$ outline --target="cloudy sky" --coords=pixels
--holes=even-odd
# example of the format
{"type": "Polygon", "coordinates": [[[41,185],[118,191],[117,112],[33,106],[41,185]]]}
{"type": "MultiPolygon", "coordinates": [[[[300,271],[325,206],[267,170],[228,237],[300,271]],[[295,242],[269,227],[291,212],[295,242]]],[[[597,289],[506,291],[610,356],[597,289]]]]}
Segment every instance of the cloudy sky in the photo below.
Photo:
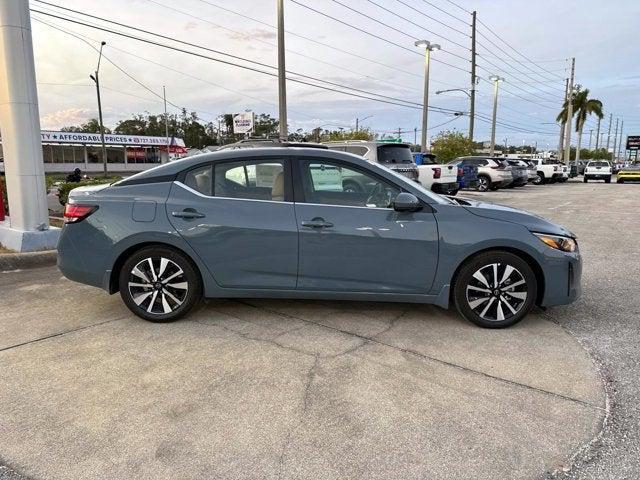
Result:
{"type": "MultiPolygon", "coordinates": [[[[476,139],[489,139],[492,93],[488,77],[494,72],[506,78],[499,95],[497,141],[516,145],[537,141],[540,148],[556,147],[558,127],[553,123],[562,98],[570,57],[576,57],[576,82],[591,90],[591,95],[603,101],[607,115],[601,131],[608,129],[608,114],[624,119],[624,134],[640,134],[640,82],[639,33],[640,3],[636,0],[535,0],[368,0],[285,0],[287,67],[291,77],[308,84],[326,80],[325,87],[341,89],[338,85],[359,89],[358,96],[383,95],[376,101],[321,89],[293,81],[288,82],[289,129],[354,127],[356,119],[368,117],[362,124],[382,134],[401,129],[405,139],[413,141],[415,128],[420,128],[423,75],[423,55],[412,45],[416,38],[439,43],[443,48],[432,56],[430,105],[454,111],[468,112],[468,98],[464,92],[434,93],[438,90],[469,87],[470,10],[478,11],[478,69],[476,139]]],[[[277,115],[277,83],[273,68],[277,63],[275,26],[277,0],[180,0],[47,0],[48,4],[31,0],[32,9],[134,35],[192,52],[201,56],[174,51],[35,12],[32,18],[42,128],[52,129],[79,124],[96,116],[95,90],[88,76],[95,68],[100,41],[107,41],[100,73],[106,125],[111,126],[137,112],[162,112],[162,86],[166,87],[171,112],[181,107],[196,111],[204,121],[215,121],[219,114],[250,110],[277,115]],[[261,70],[255,71],[211,60],[222,60],[261,70]],[[102,17],[122,24],[109,24],[81,13],[102,17]],[[161,34],[192,44],[186,45],[162,38],[161,34]],[[61,10],[51,5],[59,5],[82,13],[61,10]],[[128,26],[152,32],[131,31],[128,26]]],[[[432,111],[429,117],[430,135],[447,128],[468,132],[468,117],[432,111]]],[[[591,128],[595,131],[595,118],[587,123],[585,145],[591,128]]]]}

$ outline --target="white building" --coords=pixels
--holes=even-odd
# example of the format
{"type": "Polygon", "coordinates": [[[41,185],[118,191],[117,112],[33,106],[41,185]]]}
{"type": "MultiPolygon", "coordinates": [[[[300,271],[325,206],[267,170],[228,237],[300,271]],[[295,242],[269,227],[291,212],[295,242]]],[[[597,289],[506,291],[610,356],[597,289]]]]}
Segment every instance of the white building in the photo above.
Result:
{"type": "MultiPolygon", "coordinates": [[[[183,139],[172,137],[168,142],[166,137],[143,136],[115,134],[105,134],[108,172],[135,172],[147,169],[173,158],[184,155],[187,151],[183,139]]],[[[41,131],[41,138],[45,173],[54,172],[68,173],[79,167],[84,172],[103,172],[103,164],[100,134],[90,133],[52,131],[41,131]]],[[[0,172],[4,172],[4,165],[2,149],[2,141],[0,136],[0,172]]]]}

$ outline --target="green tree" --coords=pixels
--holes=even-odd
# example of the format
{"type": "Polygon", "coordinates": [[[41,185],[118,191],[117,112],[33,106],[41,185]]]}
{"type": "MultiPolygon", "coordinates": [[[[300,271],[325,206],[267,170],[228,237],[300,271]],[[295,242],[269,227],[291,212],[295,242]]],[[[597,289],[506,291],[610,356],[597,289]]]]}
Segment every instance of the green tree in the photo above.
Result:
{"type": "MultiPolygon", "coordinates": [[[[98,119],[93,118],[80,126],[76,126],[62,127],[60,131],[66,132],[89,133],[100,133],[100,128],[98,119]]],[[[104,134],[110,134],[111,132],[110,128],[104,127],[104,134]]]]}
{"type": "MultiPolygon", "coordinates": [[[[581,89],[579,85],[578,87],[571,95],[573,114],[576,118],[576,122],[575,129],[578,134],[577,145],[577,151],[576,160],[580,160],[582,135],[584,125],[589,115],[595,114],[597,118],[603,119],[603,103],[599,100],[589,98],[589,89],[581,89]]],[[[568,116],[569,100],[565,100],[562,109],[557,117],[557,122],[566,122],[568,116]]]]}
{"type": "Polygon", "coordinates": [[[460,132],[456,131],[442,131],[435,136],[432,140],[432,147],[431,152],[436,155],[437,162],[446,163],[460,156],[466,156],[474,154],[475,151],[474,144],[467,136],[460,132]]]}
{"type": "Polygon", "coordinates": [[[323,141],[335,141],[358,140],[373,140],[377,138],[377,135],[367,128],[362,128],[357,130],[338,130],[330,131],[326,130],[322,133],[321,137],[323,141]]]}

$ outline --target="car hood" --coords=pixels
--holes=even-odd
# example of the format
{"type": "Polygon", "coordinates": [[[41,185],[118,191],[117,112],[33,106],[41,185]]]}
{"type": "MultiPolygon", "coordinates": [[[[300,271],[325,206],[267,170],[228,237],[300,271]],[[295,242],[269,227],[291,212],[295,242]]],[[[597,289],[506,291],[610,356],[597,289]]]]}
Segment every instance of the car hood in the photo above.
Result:
{"type": "Polygon", "coordinates": [[[525,226],[530,231],[535,232],[566,236],[575,238],[575,235],[567,229],[544,218],[526,211],[503,205],[489,203],[476,201],[469,199],[458,198],[459,202],[466,210],[475,215],[486,218],[510,222],[525,226]]]}

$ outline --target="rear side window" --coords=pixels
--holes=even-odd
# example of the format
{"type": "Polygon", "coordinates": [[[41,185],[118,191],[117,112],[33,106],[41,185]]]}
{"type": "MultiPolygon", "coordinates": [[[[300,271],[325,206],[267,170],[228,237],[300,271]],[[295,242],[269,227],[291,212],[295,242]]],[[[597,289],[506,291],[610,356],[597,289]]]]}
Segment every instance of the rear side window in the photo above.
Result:
{"type": "Polygon", "coordinates": [[[217,163],[214,170],[214,196],[218,197],[277,201],[284,201],[285,177],[283,160],[248,160],[235,162],[217,163]]]}
{"type": "Polygon", "coordinates": [[[189,187],[204,195],[211,196],[212,194],[212,168],[210,164],[193,169],[186,173],[184,183],[189,187]]]}
{"type": "Polygon", "coordinates": [[[346,152],[361,156],[365,156],[368,150],[367,147],[361,146],[347,146],[346,148],[346,152]]]}
{"type": "Polygon", "coordinates": [[[609,163],[605,161],[594,161],[588,163],[588,166],[604,167],[608,167],[609,165],[609,163]]]}
{"type": "Polygon", "coordinates": [[[390,144],[388,145],[380,145],[377,149],[377,158],[379,163],[388,164],[396,164],[400,163],[404,164],[409,163],[413,163],[413,157],[410,149],[408,145],[398,145],[390,144]]]}

